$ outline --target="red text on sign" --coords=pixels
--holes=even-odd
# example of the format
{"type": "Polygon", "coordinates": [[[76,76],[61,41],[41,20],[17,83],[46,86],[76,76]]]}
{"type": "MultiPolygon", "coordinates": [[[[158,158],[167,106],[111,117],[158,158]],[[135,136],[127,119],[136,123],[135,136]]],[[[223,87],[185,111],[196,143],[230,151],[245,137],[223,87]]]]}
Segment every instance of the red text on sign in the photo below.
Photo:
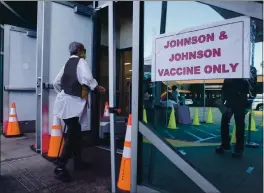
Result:
{"type": "Polygon", "coordinates": [[[167,69],[158,69],[159,76],[170,76],[183,75],[187,75],[200,74],[200,66],[196,66],[192,67],[183,67],[167,69]]]}
{"type": "Polygon", "coordinates": [[[195,44],[199,43],[203,43],[207,42],[214,41],[214,33],[210,33],[212,34],[208,34],[196,36],[185,38],[173,40],[167,41],[166,45],[164,45],[164,47],[165,49],[170,48],[179,47],[195,44]]]}
{"type": "MultiPolygon", "coordinates": [[[[165,69],[158,69],[158,72],[159,76],[173,76],[190,75],[194,75],[201,74],[200,66],[194,66],[192,67],[184,67],[165,69]]],[[[231,63],[227,65],[225,64],[207,65],[203,68],[203,72],[206,74],[219,74],[228,73],[231,71],[235,73],[238,65],[238,63],[231,63]]]]}
{"type": "Polygon", "coordinates": [[[203,58],[220,57],[221,55],[221,48],[216,48],[218,49],[213,48],[215,49],[209,49],[196,51],[190,52],[180,53],[172,54],[170,58],[169,59],[170,62],[185,60],[201,59],[203,58]]]}

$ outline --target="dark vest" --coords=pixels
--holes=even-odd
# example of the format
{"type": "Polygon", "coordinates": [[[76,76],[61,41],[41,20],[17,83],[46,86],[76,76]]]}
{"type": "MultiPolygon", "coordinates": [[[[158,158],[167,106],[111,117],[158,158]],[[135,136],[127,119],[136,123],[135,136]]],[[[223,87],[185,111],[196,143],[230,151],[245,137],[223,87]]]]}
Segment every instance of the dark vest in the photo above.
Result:
{"type": "Polygon", "coordinates": [[[64,72],[61,81],[61,86],[65,93],[70,95],[75,96],[81,97],[82,95],[82,87],[78,80],[77,75],[77,66],[80,59],[79,57],[75,57],[69,59],[64,68],[64,72]]]}

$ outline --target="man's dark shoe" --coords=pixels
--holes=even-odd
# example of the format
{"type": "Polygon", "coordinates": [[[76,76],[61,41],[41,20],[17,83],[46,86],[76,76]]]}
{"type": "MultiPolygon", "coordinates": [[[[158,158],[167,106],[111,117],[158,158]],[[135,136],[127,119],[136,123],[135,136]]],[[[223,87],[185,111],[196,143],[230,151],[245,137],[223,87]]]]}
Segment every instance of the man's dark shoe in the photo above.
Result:
{"type": "Polygon", "coordinates": [[[223,146],[225,145],[220,145],[220,146],[215,149],[217,150],[215,150],[217,154],[222,154],[225,152],[223,151],[227,151],[231,150],[231,146],[229,145],[223,146]]]}
{"type": "Polygon", "coordinates": [[[54,173],[57,179],[61,180],[63,182],[71,182],[72,180],[71,176],[69,174],[65,168],[56,167],[54,171],[54,173]]]}

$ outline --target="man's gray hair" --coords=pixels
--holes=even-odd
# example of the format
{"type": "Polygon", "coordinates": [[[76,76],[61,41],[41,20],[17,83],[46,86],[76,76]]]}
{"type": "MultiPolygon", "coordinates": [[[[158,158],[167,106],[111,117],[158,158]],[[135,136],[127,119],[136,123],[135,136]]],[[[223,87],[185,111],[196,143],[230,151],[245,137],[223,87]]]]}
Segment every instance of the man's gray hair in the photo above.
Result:
{"type": "Polygon", "coordinates": [[[84,48],[84,45],[78,42],[72,42],[71,44],[70,42],[69,49],[70,55],[75,55],[79,52],[77,51],[84,48]]]}

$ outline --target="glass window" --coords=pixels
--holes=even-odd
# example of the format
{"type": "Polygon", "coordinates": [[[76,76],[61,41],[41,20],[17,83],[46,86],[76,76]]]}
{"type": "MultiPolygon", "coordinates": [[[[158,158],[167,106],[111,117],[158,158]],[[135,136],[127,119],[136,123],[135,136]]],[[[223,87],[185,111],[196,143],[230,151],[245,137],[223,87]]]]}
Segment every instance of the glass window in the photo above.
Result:
{"type": "Polygon", "coordinates": [[[120,87],[120,98],[119,105],[121,108],[121,115],[124,116],[128,116],[129,113],[131,113],[131,90],[132,70],[132,51],[131,49],[123,51],[121,49],[120,71],[120,79],[119,83],[120,87]]]}
{"type": "MultiPolygon", "coordinates": [[[[224,79],[173,81],[168,81],[160,83],[150,81],[152,44],[153,37],[159,33],[162,22],[166,22],[165,33],[176,33],[186,28],[198,26],[241,16],[241,14],[231,11],[201,3],[192,1],[167,1],[167,14],[166,21],[161,21],[162,2],[151,2],[145,1],[144,6],[144,89],[141,97],[144,99],[143,108],[145,113],[142,120],[152,127],[160,137],[165,139],[176,149],[184,152],[183,158],[192,165],[202,175],[222,192],[261,192],[262,188],[262,180],[253,184],[253,183],[244,179],[245,170],[252,164],[262,171],[261,163],[262,161],[262,146],[255,149],[250,148],[253,142],[257,144],[263,144],[263,101],[260,95],[263,93],[263,66],[262,49],[263,41],[262,37],[263,29],[263,21],[256,21],[256,38],[254,54],[254,66],[256,67],[258,75],[258,81],[256,88],[258,95],[254,100],[246,98],[248,93],[240,94],[244,88],[242,85],[248,86],[247,82],[240,79],[230,82],[225,82],[225,85],[230,86],[223,96],[223,89],[224,79]],[[227,153],[225,156],[217,155],[222,153],[222,149],[217,148],[222,142],[227,149],[231,145],[231,150],[236,152],[236,154],[227,153]],[[216,105],[224,96],[227,102],[225,108],[229,113],[221,114],[222,106],[216,105]],[[238,164],[234,159],[240,156],[243,150],[245,159],[238,164]],[[224,137],[221,140],[221,128],[223,128],[224,137]],[[251,184],[250,187],[254,189],[246,189],[246,184],[251,184]],[[243,140],[248,144],[247,146],[243,145],[243,140]],[[248,166],[241,166],[244,164],[248,166]]],[[[151,145],[147,145],[143,139],[143,167],[142,178],[145,183],[168,192],[181,192],[182,181],[179,173],[171,171],[178,170],[156,149],[151,145]],[[156,175],[163,179],[156,179],[156,175]]],[[[183,185],[188,189],[192,182],[188,182],[183,185]]],[[[263,177],[261,173],[254,173],[260,179],[263,177]]]]}
{"type": "MultiPolygon", "coordinates": [[[[132,68],[132,48],[129,48],[131,45],[130,39],[132,42],[132,28],[130,28],[130,23],[132,26],[132,2],[119,2],[115,4],[116,8],[116,27],[115,25],[116,37],[116,107],[121,110],[121,113],[118,113],[116,117],[116,125],[115,131],[117,148],[122,150],[123,148],[126,131],[126,121],[131,109],[131,90],[132,68]]],[[[110,126],[105,123],[109,122],[109,116],[104,116],[104,111],[107,107],[106,102],[109,102],[109,56],[108,37],[109,33],[108,28],[108,6],[98,11],[100,14],[100,19],[98,24],[101,28],[101,43],[99,52],[100,56],[97,70],[99,71],[98,74],[99,79],[98,80],[99,84],[106,88],[106,93],[100,96],[100,104],[101,126],[99,130],[99,137],[100,145],[104,145],[104,148],[109,148],[110,142],[110,126]]]]}
{"type": "Polygon", "coordinates": [[[166,157],[154,146],[145,138],[142,147],[142,164],[143,162],[141,173],[142,183],[157,189],[161,191],[171,192],[192,193],[203,193],[203,191],[194,183],[181,171],[166,157]]]}

